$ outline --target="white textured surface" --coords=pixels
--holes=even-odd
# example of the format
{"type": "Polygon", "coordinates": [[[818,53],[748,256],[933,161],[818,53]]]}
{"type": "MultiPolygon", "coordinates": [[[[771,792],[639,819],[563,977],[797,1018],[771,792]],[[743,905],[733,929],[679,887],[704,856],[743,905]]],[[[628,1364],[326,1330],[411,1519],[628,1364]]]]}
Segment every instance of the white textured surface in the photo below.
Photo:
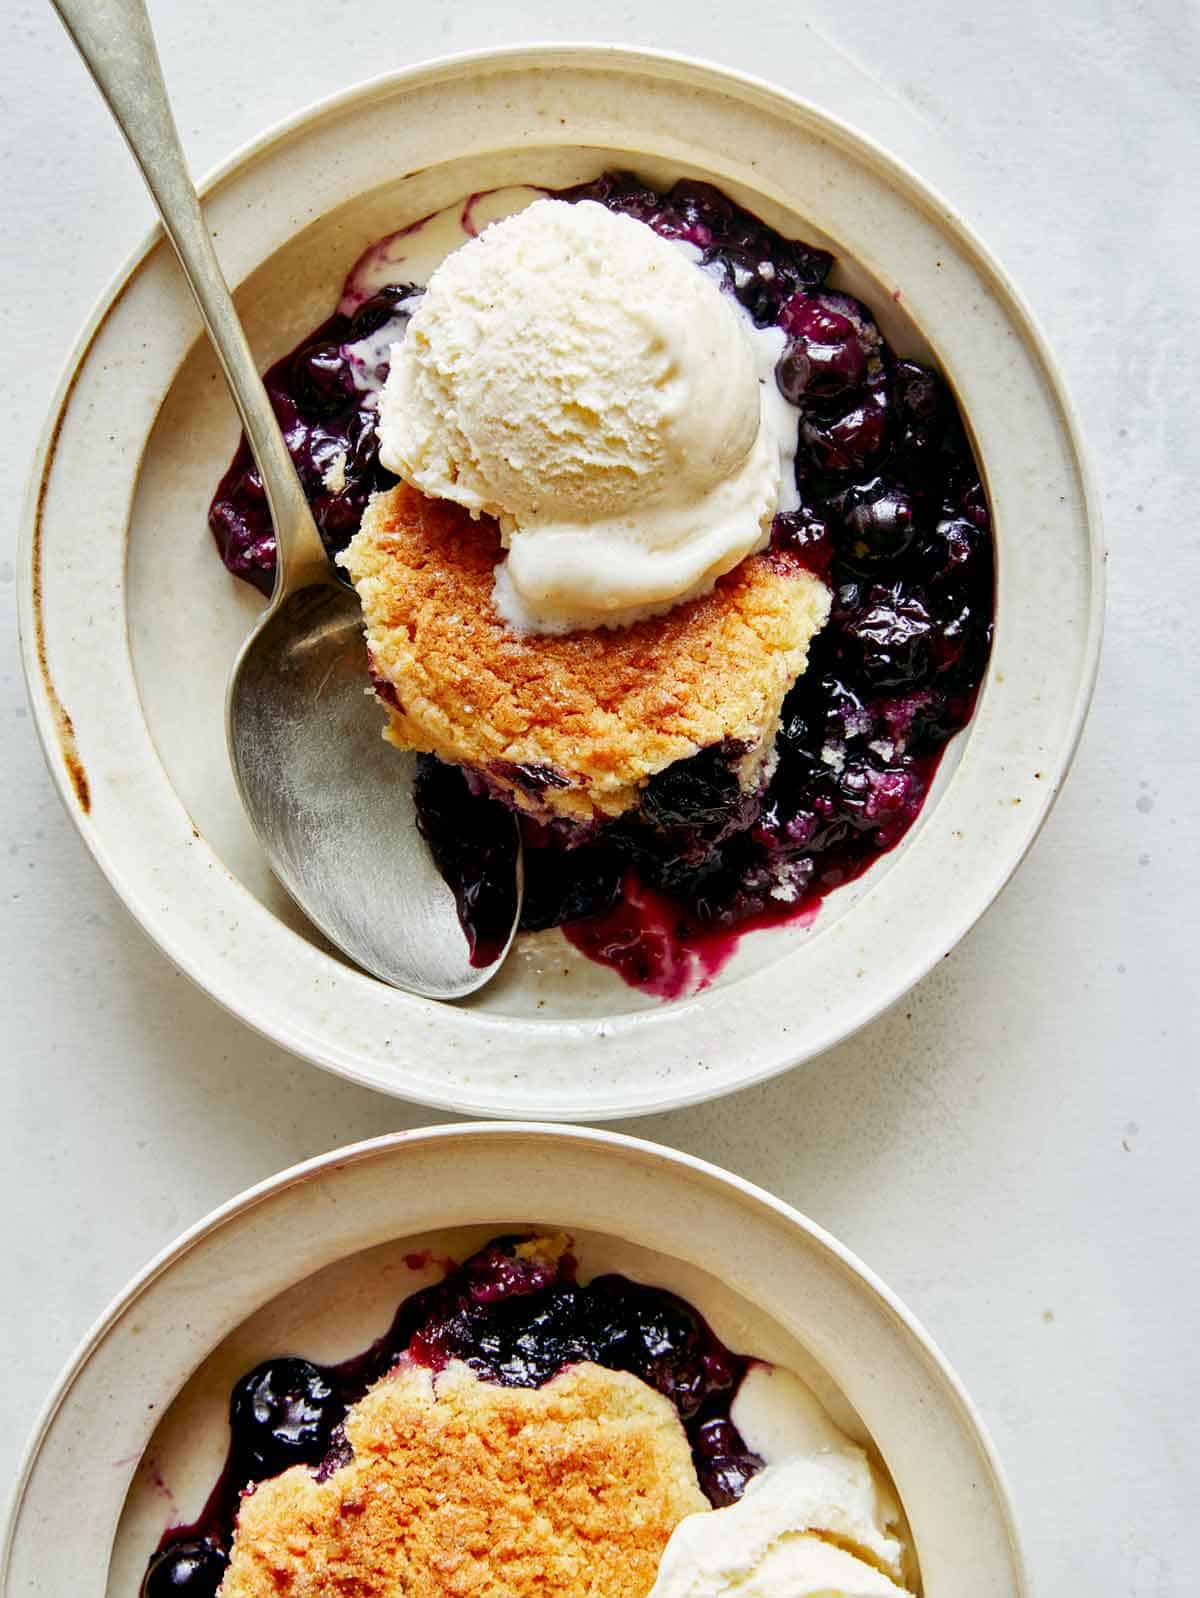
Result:
{"type": "MultiPolygon", "coordinates": [[[[1190,478],[1199,465],[1190,365],[1197,315],[1197,19],[1185,4],[962,7],[950,0],[907,6],[618,4],[603,14],[606,37],[704,54],[804,92],[881,139],[957,203],[1022,285],[1066,371],[1098,472],[1112,552],[1109,631],[1095,710],[1068,791],[1019,877],[964,945],[898,1009],[822,1062],[732,1100],[630,1126],[744,1172],[806,1210],[872,1263],[931,1327],[984,1411],[1010,1472],[1038,1595],[1097,1591],[1141,1598],[1190,1598],[1200,1587],[1193,1507],[1197,1465],[1197,1035],[1193,967],[1199,941],[1194,671],[1200,562],[1190,478]]],[[[0,1113],[6,1144],[0,1333],[6,1365],[0,1471],[5,1480],[53,1373],[117,1286],[183,1226],[248,1182],[332,1144],[430,1117],[335,1081],[271,1050],[191,989],[145,941],[106,887],[54,798],[27,720],[15,646],[12,558],[16,499],[59,365],[91,303],[143,231],[150,213],[127,157],[47,7],[8,7],[0,36],[0,90],[8,131],[0,172],[5,428],[0,444],[10,495],[0,550],[0,714],[7,729],[2,862],[7,1003],[0,1113]]],[[[364,0],[296,13],[275,0],[247,8],[185,0],[154,7],[167,73],[194,168],[202,172],[266,124],[366,74],[444,51],[528,39],[596,36],[595,10],[571,0],[456,4],[408,15],[402,42],[364,0]]]]}

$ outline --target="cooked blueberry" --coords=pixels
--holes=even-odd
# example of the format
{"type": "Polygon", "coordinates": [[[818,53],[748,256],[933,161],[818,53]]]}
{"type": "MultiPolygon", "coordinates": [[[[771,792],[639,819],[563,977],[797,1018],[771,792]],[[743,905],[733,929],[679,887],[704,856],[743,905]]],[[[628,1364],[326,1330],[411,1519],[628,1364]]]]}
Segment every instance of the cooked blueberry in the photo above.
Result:
{"type": "Polygon", "coordinates": [[[886,389],[880,380],[838,401],[824,401],[809,407],[801,421],[801,438],[814,465],[821,471],[831,473],[855,472],[869,466],[880,451],[885,439],[888,405],[886,389]]]}
{"type": "Polygon", "coordinates": [[[746,1451],[746,1446],[740,1434],[728,1416],[715,1416],[694,1425],[689,1434],[694,1451],[700,1458],[709,1458],[721,1455],[746,1451]]]}
{"type": "Polygon", "coordinates": [[[736,208],[722,232],[719,246],[723,250],[757,258],[770,248],[770,235],[759,221],[748,213],[736,208]]]}
{"type": "Polygon", "coordinates": [[[823,284],[833,265],[833,257],[829,252],[807,244],[800,240],[782,240],[779,249],[779,256],[789,264],[797,288],[803,292],[813,292],[823,284]]]}
{"type": "Polygon", "coordinates": [[[725,826],[736,822],[743,806],[744,794],[732,762],[745,751],[718,744],[702,750],[691,758],[677,762],[652,777],[643,789],[641,807],[643,815],[652,826],[666,829],[682,827],[708,828],[725,826]]]}
{"type": "Polygon", "coordinates": [[[662,198],[657,192],[644,184],[634,175],[626,174],[623,180],[615,187],[608,203],[611,209],[618,210],[645,222],[652,226],[662,206],[662,198]]]}
{"type": "Polygon", "coordinates": [[[707,252],[706,258],[721,267],[733,294],[750,313],[757,325],[764,326],[773,321],[783,300],[791,291],[793,284],[760,241],[755,239],[742,246],[719,246],[707,252]]]}
{"type": "Polygon", "coordinates": [[[764,1460],[748,1448],[737,1429],[727,1417],[718,1416],[693,1424],[688,1430],[702,1488],[714,1507],[724,1507],[741,1497],[747,1484],[764,1466],[764,1460]]]}
{"type": "Polygon", "coordinates": [[[363,403],[347,420],[345,425],[351,462],[359,469],[364,469],[378,461],[379,439],[378,431],[379,415],[378,408],[363,403]]]}
{"type": "Polygon", "coordinates": [[[932,369],[910,360],[897,360],[893,367],[893,384],[894,402],[898,420],[903,425],[928,425],[941,420],[945,410],[945,391],[940,379],[932,369]]]}
{"type": "Polygon", "coordinates": [[[256,1463],[258,1475],[274,1475],[293,1464],[317,1464],[325,1453],[333,1427],[341,1417],[341,1407],[325,1374],[315,1364],[301,1358],[285,1357],[260,1364],[238,1383],[231,1398],[230,1425],[238,1446],[256,1463]]]}
{"type": "Polygon", "coordinates": [[[868,350],[863,336],[849,317],[831,308],[825,298],[796,296],[784,308],[781,318],[791,338],[779,368],[792,361],[788,374],[777,368],[777,379],[786,398],[797,404],[805,394],[815,397],[833,396],[858,386],[866,375],[868,350]]]}
{"type": "Polygon", "coordinates": [[[699,1343],[699,1324],[694,1313],[680,1302],[661,1294],[646,1295],[638,1317],[638,1330],[648,1357],[654,1359],[671,1358],[676,1359],[689,1358],[699,1343]]]}
{"type": "Polygon", "coordinates": [[[912,361],[897,361],[892,368],[892,398],[896,452],[909,476],[923,485],[922,477],[931,478],[930,487],[944,475],[946,461],[939,459],[945,454],[948,422],[951,409],[944,386],[933,371],[912,361]]]}
{"type": "Polygon", "coordinates": [[[789,553],[806,569],[824,578],[828,573],[834,557],[834,549],[827,522],[823,516],[810,506],[803,504],[796,511],[776,514],[772,527],[772,547],[789,553]]]}
{"type": "Polygon", "coordinates": [[[293,382],[298,402],[307,413],[313,416],[326,416],[345,406],[354,397],[356,390],[348,363],[336,343],[327,342],[311,345],[301,350],[293,360],[292,369],[293,382]]]}
{"type": "Polygon", "coordinates": [[[709,1389],[702,1361],[698,1358],[682,1358],[672,1353],[649,1359],[640,1372],[643,1380],[669,1400],[686,1421],[697,1413],[709,1389]]]}
{"type": "Polygon", "coordinates": [[[662,832],[643,825],[637,828],[631,827],[621,843],[629,852],[634,868],[641,879],[690,905],[701,883],[707,884],[712,873],[726,871],[731,844],[739,829],[721,828],[710,830],[682,828],[662,832]]]}
{"type": "Polygon", "coordinates": [[[371,491],[371,484],[360,481],[350,483],[339,492],[321,494],[312,501],[313,514],[329,548],[334,551],[343,548],[359,529],[371,491]]]}
{"type": "Polygon", "coordinates": [[[360,306],[351,319],[347,342],[357,342],[375,331],[394,316],[398,303],[422,292],[416,286],[409,284],[397,284],[384,287],[360,306]]]}
{"type": "Polygon", "coordinates": [[[780,325],[791,334],[819,330],[824,324],[819,317],[839,317],[849,324],[869,355],[875,353],[882,348],[882,339],[874,319],[865,305],[851,295],[824,287],[820,292],[796,296],[781,310],[780,325]],[[810,320],[816,315],[818,320],[810,320]]]}
{"type": "Polygon", "coordinates": [[[624,1364],[672,1401],[685,1419],[696,1412],[702,1403],[714,1393],[733,1388],[744,1364],[721,1347],[695,1312],[681,1300],[658,1289],[640,1287],[622,1278],[605,1277],[592,1284],[591,1291],[602,1298],[612,1321],[629,1325],[629,1335],[620,1340],[624,1364]]]}
{"type": "Polygon", "coordinates": [[[323,485],[331,470],[337,470],[340,461],[343,472],[346,464],[347,434],[343,427],[323,421],[314,420],[308,424],[305,433],[305,451],[307,467],[318,476],[323,485]]]}
{"type": "Polygon", "coordinates": [[[734,217],[734,208],[731,201],[712,185],[697,180],[681,180],[669,191],[652,225],[665,236],[684,238],[703,250],[725,234],[734,217]]]}
{"type": "Polygon", "coordinates": [[[632,1370],[641,1351],[634,1322],[621,1306],[613,1307],[604,1302],[594,1291],[588,1290],[581,1308],[582,1337],[586,1348],[586,1357],[596,1363],[615,1370],[632,1370]]]}
{"type": "Polygon", "coordinates": [[[971,582],[975,580],[991,583],[991,544],[986,534],[964,516],[943,518],[921,540],[917,551],[919,560],[928,580],[936,584],[971,582]]]}
{"type": "Polygon", "coordinates": [[[906,762],[885,763],[866,758],[857,758],[846,762],[836,779],[840,807],[856,826],[864,829],[885,826],[916,812],[923,789],[919,778],[906,762]]]}
{"type": "Polygon", "coordinates": [[[930,650],[934,627],[929,611],[918,596],[897,583],[889,587],[875,586],[868,590],[860,606],[845,628],[847,636],[857,648],[857,663],[864,678],[875,687],[896,688],[919,684],[928,674],[932,665],[930,650]]]}
{"type": "Polygon", "coordinates": [[[567,1365],[587,1356],[581,1333],[577,1291],[571,1287],[556,1287],[552,1292],[528,1299],[509,1299],[497,1306],[495,1313],[477,1322],[474,1337],[476,1351],[469,1362],[506,1386],[541,1386],[567,1365]]]}
{"type": "Polygon", "coordinates": [[[569,201],[589,200],[605,205],[608,209],[632,216],[651,225],[663,203],[661,196],[633,173],[609,170],[596,179],[560,192],[559,197],[569,201]]]}
{"type": "Polygon", "coordinates": [[[665,203],[648,219],[648,225],[663,238],[684,240],[704,250],[712,243],[712,235],[709,229],[702,224],[691,220],[669,203],[665,203]]]}
{"type": "Polygon", "coordinates": [[[847,489],[839,501],[846,540],[844,554],[854,565],[869,567],[897,559],[908,547],[914,535],[914,511],[910,495],[902,485],[878,476],[847,489]]]}
{"type": "Polygon", "coordinates": [[[721,233],[730,226],[736,215],[736,206],[716,185],[698,179],[681,179],[676,182],[667,195],[668,202],[692,219],[702,221],[716,232],[721,233]]]}
{"type": "Polygon", "coordinates": [[[714,1456],[701,1462],[697,1468],[698,1479],[702,1490],[714,1508],[724,1508],[741,1498],[748,1483],[762,1469],[762,1462],[757,1456],[747,1453],[738,1455],[714,1456]]]}
{"type": "Polygon", "coordinates": [[[168,1547],[151,1559],[141,1586],[141,1598],[195,1598],[214,1598],[228,1565],[227,1556],[211,1543],[197,1540],[177,1543],[168,1547]]]}

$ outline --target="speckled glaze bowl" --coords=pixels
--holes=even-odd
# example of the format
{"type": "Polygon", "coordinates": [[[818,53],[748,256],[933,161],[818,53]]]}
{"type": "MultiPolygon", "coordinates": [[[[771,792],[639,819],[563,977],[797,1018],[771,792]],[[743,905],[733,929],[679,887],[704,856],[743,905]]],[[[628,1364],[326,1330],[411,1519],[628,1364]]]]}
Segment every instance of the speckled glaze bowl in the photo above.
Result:
{"type": "Polygon", "coordinates": [[[489,1236],[525,1224],[571,1231],[588,1274],[613,1268],[684,1295],[730,1345],[798,1371],[842,1428],[879,1452],[905,1509],[927,1598],[1021,1598],[1027,1589],[1006,1489],[980,1419],[926,1332],[869,1270],[809,1220],[749,1183],[686,1155],[610,1133],[524,1124],[451,1126],[381,1138],[299,1165],[240,1196],[186,1233],[127,1287],[88,1335],[48,1401],[20,1473],[0,1554],[0,1598],[131,1598],[164,1527],[197,1514],[222,1465],[233,1381],[282,1346],[313,1359],[341,1358],[366,1346],[388,1324],[398,1301],[421,1284],[420,1260],[449,1251],[457,1257],[489,1236]]]}
{"type": "Polygon", "coordinates": [[[523,938],[500,979],[470,1002],[451,1007],[397,993],[349,966],[313,930],[272,878],[238,803],[225,752],[222,701],[228,669],[261,601],[221,568],[204,521],[208,500],[237,440],[237,424],[171,255],[152,238],[96,310],[74,354],[34,469],[22,551],[22,627],[31,698],[51,768],[83,836],[120,896],[169,957],[221,1003],[286,1048],[344,1076],[417,1101],[487,1114],[597,1120],[679,1106],[759,1080],[827,1049],[893,1002],[953,946],[994,898],[1033,840],[1062,782],[1082,724],[1098,659],[1103,561],[1087,481],[1062,388],[1029,313],[969,230],[916,176],[828,115],[762,84],[679,58],[593,46],[521,48],[435,63],[383,78],[328,101],[244,151],[207,185],[206,212],[261,364],[289,350],[334,304],[345,271],[369,242],[476,189],[524,181],[558,186],[630,165],[658,184],[703,175],[778,228],[834,250],[840,262],[831,281],[866,300],[898,353],[936,361],[955,388],[972,432],[994,513],[999,567],[995,647],[972,723],[951,745],[920,818],[899,847],[824,903],[814,923],[752,933],[709,989],[667,1004],[646,998],[573,951],[557,931],[523,938]]]}

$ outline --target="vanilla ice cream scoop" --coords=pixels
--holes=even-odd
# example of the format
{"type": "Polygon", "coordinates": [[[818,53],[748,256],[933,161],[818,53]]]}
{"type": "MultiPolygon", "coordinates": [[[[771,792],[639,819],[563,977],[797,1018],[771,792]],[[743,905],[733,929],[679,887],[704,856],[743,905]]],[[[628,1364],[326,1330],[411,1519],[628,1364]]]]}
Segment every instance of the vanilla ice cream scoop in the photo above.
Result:
{"type": "Polygon", "coordinates": [[[836,1425],[809,1387],[793,1371],[757,1362],[745,1374],[731,1409],[731,1419],[748,1448],[766,1461],[766,1467],[749,1482],[741,1499],[726,1508],[684,1518],[668,1541],[650,1598],[912,1598],[904,1576],[909,1560],[898,1502],[864,1450],[836,1425]]]}
{"type": "Polygon", "coordinates": [[[778,329],[760,331],[693,258],[637,221],[593,203],[540,200],[458,248],[439,267],[393,356],[380,407],[381,461],[422,491],[498,518],[508,554],[497,570],[496,603],[514,627],[553,632],[630,622],[696,595],[767,540],[774,511],[791,503],[797,414],[781,397],[771,375],[784,338],[778,329]]]}
{"type": "Polygon", "coordinates": [[[910,1590],[900,1584],[901,1545],[877,1522],[870,1508],[870,1489],[851,1459],[840,1453],[798,1457],[767,1468],[751,1481],[741,1499],[725,1508],[684,1518],[671,1534],[649,1598],[837,1598],[911,1598],[910,1590]]]}

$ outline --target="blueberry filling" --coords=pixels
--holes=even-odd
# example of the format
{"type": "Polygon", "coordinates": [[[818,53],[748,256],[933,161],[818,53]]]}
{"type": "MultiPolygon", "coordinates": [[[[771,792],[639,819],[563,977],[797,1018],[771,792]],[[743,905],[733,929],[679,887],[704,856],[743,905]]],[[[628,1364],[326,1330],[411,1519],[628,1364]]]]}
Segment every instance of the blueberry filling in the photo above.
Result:
{"type": "Polygon", "coordinates": [[[230,1425],[242,1444],[241,1456],[251,1478],[256,1480],[279,1474],[293,1464],[307,1462],[326,1453],[336,1418],[333,1408],[334,1388],[320,1368],[303,1359],[287,1358],[268,1362],[253,1370],[237,1384],[231,1400],[230,1425]]]}
{"type": "Polygon", "coordinates": [[[517,851],[517,837],[511,813],[493,801],[475,794],[461,770],[428,757],[420,757],[414,791],[419,828],[427,840],[439,871],[454,893],[460,922],[469,941],[471,963],[482,969],[494,963],[503,952],[511,932],[515,909],[513,886],[517,851]]]}
{"type": "Polygon", "coordinates": [[[217,1591],[228,1563],[226,1553],[206,1538],[184,1540],[166,1545],[151,1559],[142,1586],[142,1598],[169,1598],[173,1594],[186,1594],[193,1598],[208,1598],[217,1591]]]}
{"type": "Polygon", "coordinates": [[[340,1425],[350,1407],[404,1355],[437,1371],[453,1360],[463,1360],[484,1380],[511,1387],[539,1387],[569,1365],[585,1361],[636,1375],[674,1404],[687,1433],[701,1487],[714,1507],[734,1502],[764,1462],[747,1447],[730,1418],[730,1406],[750,1360],[726,1349],[696,1310],[671,1293],[611,1273],[580,1285],[570,1253],[554,1262],[521,1253],[519,1236],[496,1238],[438,1282],[403,1301],[389,1330],[363,1353],[341,1364],[323,1367],[290,1355],[261,1363],[236,1384],[230,1402],[230,1443],[225,1468],[197,1522],[168,1529],[147,1568],[141,1598],[213,1598],[224,1574],[240,1499],[253,1484],[300,1464],[322,1479],[354,1457],[340,1425]]]}
{"type": "MultiPolygon", "coordinates": [[[[815,572],[834,590],[832,618],[811,646],[808,669],[787,697],[766,789],[746,793],[735,770],[746,752],[721,744],[654,777],[635,816],[577,832],[522,817],[526,859],[525,931],[560,925],[574,944],[636,984],[669,997],[707,979],[731,953],[738,931],[813,914],[825,894],[864,872],[916,819],[946,744],[970,719],[990,651],[994,606],[994,557],[988,505],[953,394],[935,371],[892,352],[864,304],[825,286],[834,259],[826,252],[779,235],[709,184],[684,180],[663,195],[630,174],[609,172],[558,197],[594,200],[692,246],[760,326],[777,325],[787,337],[775,381],[800,412],[796,475],[801,507],[775,519],[770,558],[815,572]]],[[[357,530],[369,494],[396,481],[378,462],[375,389],[385,372],[389,336],[399,337],[421,291],[400,283],[377,292],[350,316],[334,316],[267,373],[267,386],[329,551],[340,550],[357,530]]],[[[425,761],[418,796],[424,830],[482,959],[491,949],[489,874],[501,864],[485,842],[503,830],[483,774],[469,786],[425,761]]],[[[275,544],[262,488],[243,441],[213,501],[209,520],[228,569],[270,590],[275,544]]],[[[535,798],[565,780],[550,768],[529,766],[498,773],[535,798]]]]}
{"type": "MultiPolygon", "coordinates": [[[[358,308],[351,318],[336,313],[265,374],[264,383],[325,545],[332,556],[343,548],[358,529],[370,494],[393,485],[397,479],[379,463],[376,432],[377,392],[359,382],[355,367],[362,360],[354,346],[392,321],[399,339],[408,316],[404,307],[420,293],[409,284],[386,287],[358,308]]],[[[274,580],[275,554],[274,533],[262,485],[244,436],[210,506],[209,524],[227,569],[269,594],[274,580]]]]}

